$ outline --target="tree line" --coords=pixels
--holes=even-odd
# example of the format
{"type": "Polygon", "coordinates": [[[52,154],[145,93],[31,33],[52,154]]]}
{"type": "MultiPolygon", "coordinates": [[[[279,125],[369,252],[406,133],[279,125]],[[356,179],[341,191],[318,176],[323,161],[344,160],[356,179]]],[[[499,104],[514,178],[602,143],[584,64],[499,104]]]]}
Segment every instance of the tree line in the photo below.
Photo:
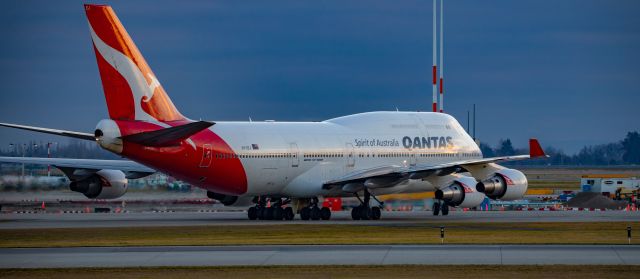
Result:
{"type": "MultiPolygon", "coordinates": [[[[606,165],[636,165],[640,164],[640,134],[636,131],[628,132],[623,140],[607,144],[591,145],[583,147],[580,151],[572,155],[568,155],[561,150],[553,147],[545,147],[545,153],[551,157],[544,159],[527,160],[508,163],[516,165],[597,165],[601,166],[606,165]]],[[[529,150],[527,148],[521,149],[514,148],[510,139],[499,140],[497,147],[492,147],[484,143],[479,144],[484,157],[507,156],[521,154],[528,154],[529,150]]]]}

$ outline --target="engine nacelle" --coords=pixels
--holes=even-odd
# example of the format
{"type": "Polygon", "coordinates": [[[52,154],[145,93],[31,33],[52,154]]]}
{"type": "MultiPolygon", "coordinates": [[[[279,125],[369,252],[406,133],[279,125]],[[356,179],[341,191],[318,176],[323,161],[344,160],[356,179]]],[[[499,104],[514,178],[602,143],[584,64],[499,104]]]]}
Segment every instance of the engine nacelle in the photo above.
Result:
{"type": "Polygon", "coordinates": [[[102,148],[118,154],[122,153],[123,145],[121,138],[120,140],[121,134],[120,129],[115,121],[109,119],[105,119],[100,121],[97,125],[95,130],[94,135],[98,143],[102,148]]]}
{"type": "Polygon", "coordinates": [[[96,199],[114,199],[120,197],[126,193],[128,181],[125,177],[125,175],[122,171],[116,170],[101,170],[84,179],[71,182],[70,187],[72,191],[83,193],[87,198],[96,199]]]}
{"type": "Polygon", "coordinates": [[[469,208],[479,206],[485,198],[484,194],[479,192],[474,189],[477,183],[475,179],[471,177],[460,177],[455,179],[453,183],[447,187],[440,189],[435,192],[435,198],[437,199],[446,201],[448,204],[465,208],[469,208]]]}
{"type": "Polygon", "coordinates": [[[218,201],[224,205],[227,206],[233,205],[238,200],[238,196],[236,196],[221,194],[209,191],[207,191],[207,197],[218,201]]]}
{"type": "Polygon", "coordinates": [[[477,184],[476,188],[479,192],[483,192],[487,196],[492,199],[509,200],[515,200],[523,198],[528,186],[527,177],[521,172],[514,169],[503,169],[496,172],[492,177],[477,184]]]}

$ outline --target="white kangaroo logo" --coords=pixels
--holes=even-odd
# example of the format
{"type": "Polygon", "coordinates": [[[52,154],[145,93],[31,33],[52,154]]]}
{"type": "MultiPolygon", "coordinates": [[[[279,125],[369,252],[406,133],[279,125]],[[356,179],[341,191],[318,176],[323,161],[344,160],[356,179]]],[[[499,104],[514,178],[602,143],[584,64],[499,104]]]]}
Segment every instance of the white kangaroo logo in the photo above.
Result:
{"type": "Polygon", "coordinates": [[[145,93],[143,100],[145,102],[149,102],[153,96],[156,88],[160,87],[160,84],[156,77],[149,72],[147,75],[151,80],[151,83],[148,85],[149,91],[145,93]]]}

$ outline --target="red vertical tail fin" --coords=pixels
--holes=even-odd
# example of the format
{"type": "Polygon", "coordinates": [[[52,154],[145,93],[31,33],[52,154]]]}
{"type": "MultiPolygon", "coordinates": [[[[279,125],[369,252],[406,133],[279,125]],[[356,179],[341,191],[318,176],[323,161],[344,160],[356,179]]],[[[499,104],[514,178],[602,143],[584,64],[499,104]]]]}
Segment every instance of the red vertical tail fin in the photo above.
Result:
{"type": "Polygon", "coordinates": [[[85,9],[88,20],[95,53],[110,117],[111,119],[126,120],[140,120],[165,122],[186,119],[176,108],[158,81],[129,35],[110,6],[102,5],[85,5],[85,9]]]}

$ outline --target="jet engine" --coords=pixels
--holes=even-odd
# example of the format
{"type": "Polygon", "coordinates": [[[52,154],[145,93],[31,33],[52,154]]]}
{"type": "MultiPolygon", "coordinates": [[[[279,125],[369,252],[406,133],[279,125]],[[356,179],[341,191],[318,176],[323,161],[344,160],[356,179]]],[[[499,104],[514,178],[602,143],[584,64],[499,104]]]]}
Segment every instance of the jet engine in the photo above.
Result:
{"type": "Polygon", "coordinates": [[[117,170],[101,170],[86,178],[79,180],[72,181],[70,185],[70,190],[84,194],[87,198],[94,199],[114,199],[123,196],[127,190],[128,181],[125,177],[125,174],[121,171],[117,170]]]}
{"type": "Polygon", "coordinates": [[[476,207],[482,203],[486,195],[475,190],[474,187],[477,183],[475,179],[471,177],[459,177],[454,180],[452,184],[435,192],[435,198],[446,202],[451,205],[466,208],[476,207]]]}
{"type": "Polygon", "coordinates": [[[94,134],[95,137],[99,146],[106,150],[119,154],[122,153],[123,145],[122,141],[120,138],[121,134],[118,126],[116,122],[112,120],[108,119],[104,119],[99,122],[96,127],[94,134]]]}
{"type": "Polygon", "coordinates": [[[496,172],[492,177],[477,184],[476,188],[479,192],[483,192],[487,196],[492,199],[509,200],[514,200],[521,199],[527,190],[528,184],[526,176],[520,171],[513,169],[503,169],[496,172]]]}

